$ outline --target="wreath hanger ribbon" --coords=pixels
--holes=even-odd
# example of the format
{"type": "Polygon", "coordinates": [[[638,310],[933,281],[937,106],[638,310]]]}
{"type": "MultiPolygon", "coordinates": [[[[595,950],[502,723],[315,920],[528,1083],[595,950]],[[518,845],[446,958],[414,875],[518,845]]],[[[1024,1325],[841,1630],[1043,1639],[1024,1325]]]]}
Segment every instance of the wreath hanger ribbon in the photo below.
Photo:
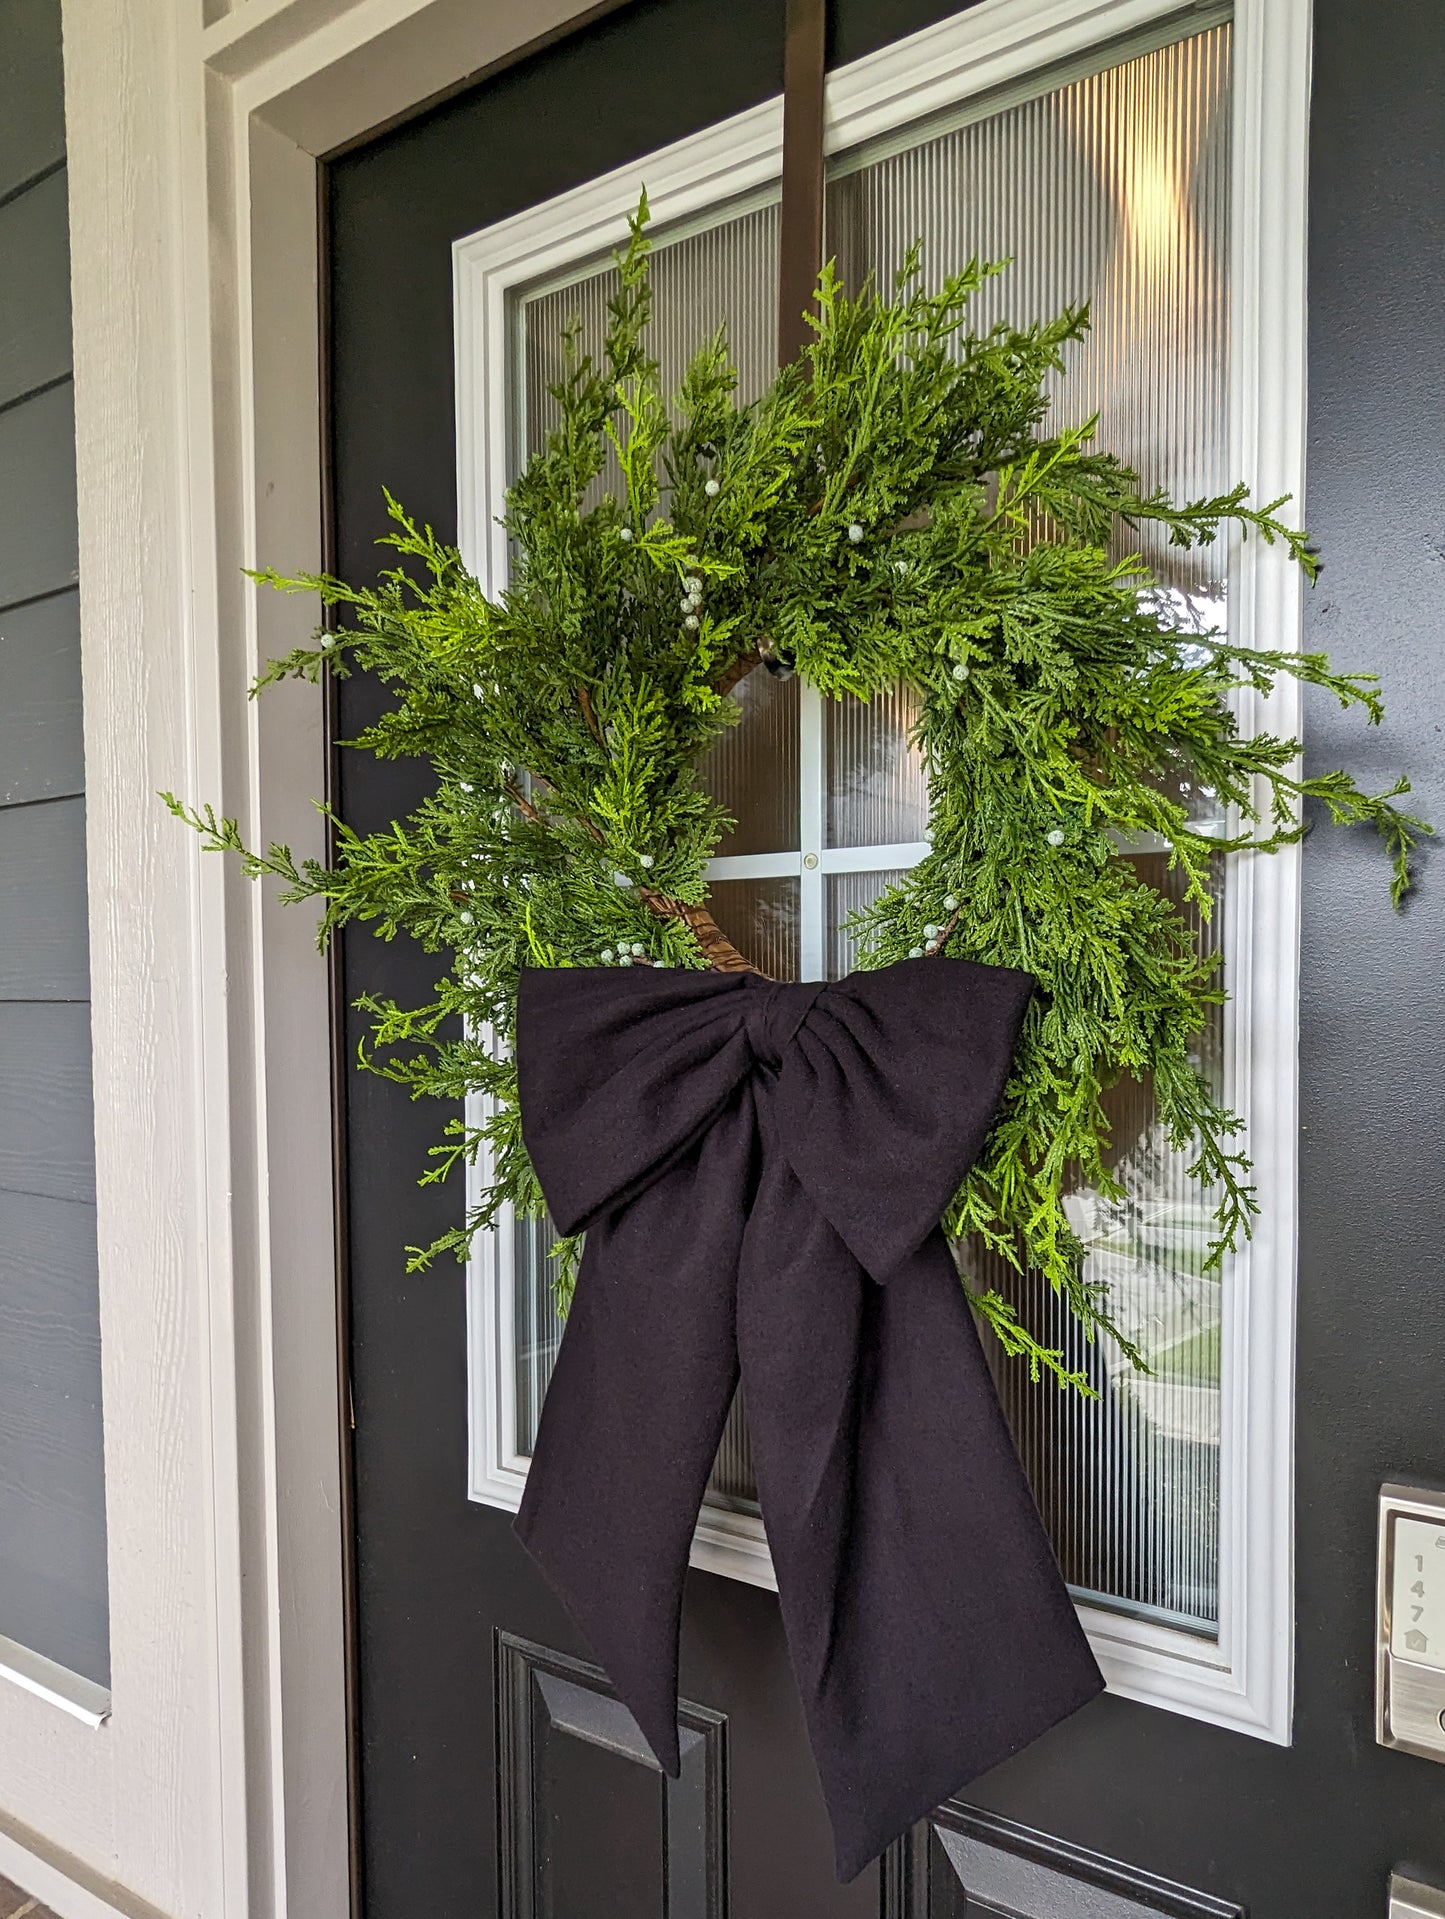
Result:
{"type": "Polygon", "coordinates": [[[906,963],[827,984],[773,984],[753,975],[642,969],[524,970],[519,992],[517,1053],[524,1138],[557,1227],[588,1234],[578,1285],[543,1413],[517,1527],[670,1776],[678,1776],[678,1639],[684,1576],[700,1505],[739,1381],[786,1632],[845,1882],[943,1799],[1077,1708],[1103,1687],[1007,1431],[939,1217],[987,1138],[1032,984],[1021,972],[950,960],[906,963]]]}

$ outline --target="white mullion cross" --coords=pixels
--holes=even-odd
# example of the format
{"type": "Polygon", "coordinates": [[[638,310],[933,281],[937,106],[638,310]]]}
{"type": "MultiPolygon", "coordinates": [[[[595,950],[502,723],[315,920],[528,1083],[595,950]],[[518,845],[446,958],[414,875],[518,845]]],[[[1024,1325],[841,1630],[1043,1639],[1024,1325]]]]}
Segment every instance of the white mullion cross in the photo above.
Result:
{"type": "Polygon", "coordinates": [[[815,688],[803,684],[799,689],[799,796],[798,845],[791,850],[716,857],[708,863],[704,874],[710,883],[736,880],[793,878],[798,881],[799,978],[811,981],[828,977],[828,942],[833,929],[828,908],[828,876],[908,868],[926,856],[930,849],[927,841],[844,847],[827,847],[828,770],[825,697],[815,688]]]}
{"type": "Polygon", "coordinates": [[[799,975],[802,980],[821,980],[827,977],[827,942],[826,883],[821,862],[827,821],[827,759],[823,697],[815,687],[805,684],[800,687],[799,726],[800,865],[799,870],[799,975]]]}

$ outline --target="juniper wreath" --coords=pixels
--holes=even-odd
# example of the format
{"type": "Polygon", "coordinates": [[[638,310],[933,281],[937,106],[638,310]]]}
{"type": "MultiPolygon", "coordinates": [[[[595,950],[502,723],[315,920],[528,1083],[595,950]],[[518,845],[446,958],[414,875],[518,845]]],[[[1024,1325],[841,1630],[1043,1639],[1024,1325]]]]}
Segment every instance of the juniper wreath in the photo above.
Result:
{"type": "MultiPolygon", "coordinates": [[[[645,198],[624,248],[600,361],[567,336],[556,428],[507,494],[510,584],[491,601],[452,550],[388,496],[395,563],[374,586],[259,572],[269,586],[319,596],[329,615],[313,644],[269,665],[258,683],[363,670],[387,683],[395,703],[350,746],[430,761],[436,788],[406,819],[365,835],[334,819],[334,865],[246,849],[235,821],[165,798],[213,849],[238,853],[251,876],[278,875],[289,899],[321,902],[321,941],[352,920],[411,937],[450,962],[425,1006],[364,995],[371,1033],[360,1062],[423,1097],[489,1096],[481,1126],[450,1119],[424,1181],[481,1156],[491,1176],[478,1206],[436,1245],[412,1250],[413,1271],[493,1225],[504,1205],[535,1216],[544,1204],[520,1136],[511,1042],[519,968],[619,965],[737,968],[747,963],[709,912],[705,868],[728,822],[698,775],[707,748],[738,715],[733,689],[759,667],[795,671],[829,698],[913,688],[931,812],[929,854],[858,917],[861,966],[966,958],[1026,969],[1038,982],[997,1126],[944,1219],[950,1235],[1042,1272],[1092,1336],[1119,1333],[1063,1211],[1064,1194],[1083,1185],[1120,1200],[1103,1098],[1124,1077],[1151,1081],[1159,1119],[1213,1205],[1212,1265],[1249,1230],[1256,1204],[1238,1126],[1198,1069],[1198,1038],[1224,986],[1188,917],[1210,915],[1214,864],[1231,849],[1271,853],[1300,837],[1306,799],[1340,823],[1370,823],[1387,843],[1398,907],[1422,823],[1394,805],[1409,783],[1372,797],[1342,771],[1301,778],[1296,740],[1240,732],[1230,694],[1292,675],[1381,720],[1374,675],[1335,673],[1322,653],[1252,649],[1180,624],[1142,560],[1118,555],[1146,521],[1187,549],[1234,530],[1280,545],[1313,580],[1318,562],[1305,537],[1238,488],[1177,504],[1094,444],[1096,421],[1054,425],[1044,385],[1089,324],[1081,305],[1044,324],[969,331],[969,296],[1004,264],[976,261],[929,289],[915,248],[888,291],[869,284],[851,298],[825,269],[810,348],[755,401],[739,405],[725,337],[700,345],[675,396],[663,393],[647,344],[650,306],[645,198]],[[1163,839],[1175,877],[1172,900],[1118,850],[1140,834],[1163,839]],[[1225,841],[1195,830],[1189,788],[1213,789],[1235,829],[1225,841]],[[601,489],[609,448],[621,486],[601,489]]],[[[973,1285],[974,1304],[1009,1353],[1066,1384],[1088,1387],[995,1286],[973,1285]]],[[[579,1249],[562,1244],[556,1284],[566,1300],[579,1249]]]]}

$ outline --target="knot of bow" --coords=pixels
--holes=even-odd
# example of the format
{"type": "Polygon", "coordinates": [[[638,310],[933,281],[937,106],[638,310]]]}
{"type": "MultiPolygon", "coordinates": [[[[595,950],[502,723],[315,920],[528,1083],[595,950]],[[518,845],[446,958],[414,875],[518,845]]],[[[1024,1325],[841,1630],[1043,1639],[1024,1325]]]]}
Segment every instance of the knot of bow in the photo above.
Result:
{"type": "Polygon", "coordinates": [[[1079,1706],[1102,1686],[1009,1437],[939,1217],[988,1136],[1032,983],[1012,970],[943,960],[907,963],[827,984],[772,984],[752,975],[637,969],[526,970],[520,981],[517,1050],[523,1135],[557,1228],[587,1234],[578,1284],[541,1421],[517,1530],[570,1610],[666,1772],[678,1775],[678,1643],[683,1584],[694,1527],[735,1390],[743,1387],[756,1479],[794,1668],[845,1881],[944,1798],[1079,1706]]]}

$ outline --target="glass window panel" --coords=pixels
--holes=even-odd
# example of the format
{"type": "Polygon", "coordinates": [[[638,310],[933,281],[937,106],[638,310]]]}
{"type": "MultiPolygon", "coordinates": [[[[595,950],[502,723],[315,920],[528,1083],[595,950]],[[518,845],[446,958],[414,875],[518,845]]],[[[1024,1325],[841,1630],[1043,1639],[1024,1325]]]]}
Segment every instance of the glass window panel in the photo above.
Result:
{"type": "Polygon", "coordinates": [[[550,1254],[558,1236],[550,1221],[514,1218],[512,1231],[514,1336],[515,1444],[519,1453],[530,1455],[534,1445],[543,1402],[560,1343],[564,1323],[556,1311],[553,1288],[556,1266],[550,1254]]]}
{"type": "MultiPolygon", "coordinates": [[[[746,401],[764,391],[776,369],[776,296],[778,252],[778,206],[774,203],[722,218],[704,230],[671,240],[655,234],[652,261],[653,318],[648,344],[658,363],[664,393],[675,393],[692,354],[722,326],[738,373],[738,395],[746,401]]],[[[516,465],[540,447],[557,420],[557,405],[550,390],[562,374],[562,329],[576,322],[580,349],[600,357],[607,321],[607,304],[619,287],[616,269],[606,263],[552,288],[524,293],[521,298],[523,415],[513,426],[513,458],[516,465]]],[[[622,490],[621,472],[611,449],[590,497],[622,490]]]]}
{"type": "Polygon", "coordinates": [[[853,915],[872,903],[884,891],[902,877],[905,869],[886,870],[830,875],[827,881],[826,902],[829,936],[827,978],[836,980],[845,976],[855,968],[857,961],[857,945],[849,923],[853,915]]]}
{"type": "Polygon", "coordinates": [[[724,1431],[709,1483],[708,1493],[709,1503],[729,1510],[755,1513],[760,1511],[748,1429],[742,1396],[740,1391],[735,1398],[724,1431]]]}
{"type": "MultiPolygon", "coordinates": [[[[974,327],[1049,318],[1069,301],[1088,300],[1093,326],[1053,388],[1066,421],[1101,414],[1101,442],[1178,497],[1214,492],[1227,485],[1229,28],[1223,25],[876,159],[854,155],[837,167],[828,189],[828,237],[846,283],[856,287],[870,270],[886,281],[909,244],[920,238],[931,283],[977,254],[1014,262],[975,299],[974,327]]],[[[1034,1327],[1094,1380],[1097,1401],[1034,1388],[1019,1365],[998,1365],[999,1390],[1070,1583],[1096,1602],[1213,1633],[1217,1620],[1221,1280],[1201,1273],[1210,1202],[1164,1143],[1148,1088],[1127,1087],[1111,1101],[1116,1163],[1130,1196],[1118,1206],[1082,1190],[1068,1200],[1093,1276],[1111,1280],[1121,1320],[1149,1358],[1151,1374],[1136,1376],[1102,1345],[1087,1346],[1046,1284],[973,1266],[971,1279],[1009,1290],[1034,1327]]],[[[802,778],[819,779],[825,846],[855,848],[921,839],[927,812],[922,765],[906,742],[914,711],[905,696],[823,704],[821,755],[799,762],[799,716],[810,693],[755,672],[737,690],[743,722],[714,749],[705,777],[739,822],[719,852],[742,856],[798,847],[802,778]]],[[[775,206],[724,215],[715,227],[660,246],[654,257],[654,349],[672,386],[697,338],[723,321],[740,365],[743,398],[762,390],[774,366],[775,206]]],[[[712,887],[717,921],[754,963],[781,979],[799,972],[801,900],[817,901],[829,977],[840,977],[857,961],[846,919],[897,875],[881,871],[813,879],[733,878],[712,887]]],[[[576,313],[585,345],[597,350],[614,277],[606,266],[523,298],[520,450],[534,448],[551,420],[558,327],[576,313]]],[[[518,1438],[529,1443],[559,1333],[547,1293],[546,1232],[527,1227],[517,1245],[518,1438]]],[[[1146,528],[1119,541],[1144,553],[1178,622],[1224,623],[1224,551],[1184,554],[1146,528]]],[[[713,1486],[730,1503],[751,1503],[752,1483],[740,1406],[734,1409],[713,1486]]],[[[1200,1070],[1220,1084],[1224,1025],[1217,1015],[1200,1043],[1200,1070]]],[[[1221,821],[1213,794],[1189,795],[1196,819],[1221,821]]],[[[1143,845],[1130,851],[1163,884],[1166,860],[1143,845]]]]}
{"type": "MultiPolygon", "coordinates": [[[[871,270],[886,284],[911,243],[922,242],[925,278],[934,283],[975,256],[1013,262],[974,297],[973,328],[1046,320],[1072,301],[1090,303],[1091,331],[1050,384],[1069,423],[1101,415],[1101,443],[1140,469],[1145,481],[1185,498],[1217,492],[1226,480],[1230,28],[1224,24],[836,177],[828,193],[828,244],[846,281],[856,287],[871,270]]],[[[1222,550],[1183,553],[1158,529],[1128,532],[1125,547],[1142,550],[1163,582],[1177,590],[1222,597],[1222,550]]]]}
{"type": "Polygon", "coordinates": [[[866,701],[851,697],[825,702],[825,727],[827,762],[827,846],[845,848],[921,841],[927,825],[928,800],[922,755],[909,738],[921,705],[914,690],[901,686],[866,701]]]}
{"type": "Polygon", "coordinates": [[[714,882],[710,890],[710,909],[718,925],[751,965],[774,979],[795,979],[799,971],[799,882],[790,878],[735,879],[714,882]]]}
{"type": "MultiPolygon", "coordinates": [[[[1089,301],[1093,327],[1054,386],[1066,421],[1101,414],[1101,442],[1179,497],[1219,491],[1227,484],[1229,27],[1184,40],[844,174],[829,186],[829,239],[848,283],[889,274],[911,241],[921,238],[929,281],[979,255],[1014,262],[975,299],[974,326],[1045,319],[1069,301],[1089,301]]],[[[980,1267],[974,1276],[1015,1296],[1032,1325],[1094,1378],[1098,1401],[1034,1389],[1023,1368],[1001,1363],[998,1381],[1034,1486],[1071,1584],[1103,1603],[1212,1632],[1217,1628],[1220,1278],[1201,1275],[1210,1203],[1166,1146],[1148,1088],[1128,1087],[1112,1100],[1116,1158],[1130,1197],[1117,1207],[1081,1191],[1068,1204],[1086,1247],[1091,1276],[1111,1281],[1122,1321],[1153,1369],[1144,1377],[1080,1340],[1065,1308],[1042,1282],[980,1267]]],[[[1186,555],[1149,529],[1120,536],[1119,550],[1142,549],[1181,624],[1224,622],[1223,549],[1186,555]]],[[[840,717],[830,726],[830,819],[872,804],[867,730],[840,717]],[[847,749],[832,746],[852,726],[847,749]]],[[[1219,1084],[1222,1025],[1216,1016],[1201,1048],[1201,1068],[1219,1084]]],[[[1196,818],[1219,818],[1213,795],[1190,795],[1196,818]]],[[[1164,883],[1165,859],[1140,848],[1152,881],[1164,883]]]]}
{"type": "Polygon", "coordinates": [[[731,697],[741,709],[741,718],[715,742],[702,766],[703,784],[731,813],[737,824],[719,843],[718,854],[728,856],[797,849],[799,826],[799,680],[756,669],[739,682],[731,697]]]}
{"type": "MultiPolygon", "coordinates": [[[[1120,1329],[1138,1345],[1151,1372],[1140,1375],[1106,1342],[1086,1345],[1065,1305],[1035,1273],[1021,1282],[996,1259],[970,1252],[965,1258],[971,1282],[1007,1292],[1043,1342],[1064,1349],[1068,1363],[1086,1373],[1099,1396],[1095,1401],[1030,1385],[1026,1368],[998,1358],[995,1375],[1038,1500],[1070,1584],[1098,1603],[1178,1623],[1209,1635],[1217,1631],[1222,1278],[1202,1270],[1211,1235],[1212,1191],[1187,1178],[1187,1158],[1170,1150],[1148,1089],[1128,1081],[1106,1100],[1113,1131],[1112,1165],[1128,1192],[1121,1203],[1082,1189],[1065,1200],[1069,1218],[1086,1249],[1086,1279],[1107,1283],[1120,1329]]],[[[1216,1086],[1222,1074],[1223,1019],[1216,1007],[1201,1038],[1197,1063],[1216,1086]]],[[[1162,853],[1137,857],[1151,884],[1178,898],[1178,888],[1162,853]]],[[[1216,945],[1217,905],[1208,930],[1191,914],[1205,948],[1216,945]]]]}

